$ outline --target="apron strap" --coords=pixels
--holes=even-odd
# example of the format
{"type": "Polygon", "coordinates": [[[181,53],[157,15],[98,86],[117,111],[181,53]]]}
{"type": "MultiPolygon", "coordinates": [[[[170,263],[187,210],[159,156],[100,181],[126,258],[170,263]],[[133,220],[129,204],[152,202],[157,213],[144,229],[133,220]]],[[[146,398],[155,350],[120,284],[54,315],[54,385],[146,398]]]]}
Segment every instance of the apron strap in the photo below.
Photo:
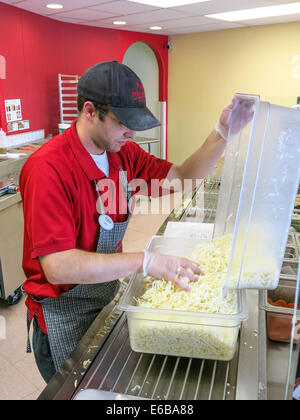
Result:
{"type": "MultiPolygon", "coordinates": [[[[31,322],[30,319],[30,313],[28,307],[27,310],[27,340],[26,353],[32,353],[32,350],[30,340],[30,330],[31,324],[35,315],[35,313],[33,316],[31,322]]],[[[31,298],[36,302],[40,303],[40,302],[35,296],[31,295],[31,298]]]]}
{"type": "MultiPolygon", "coordinates": [[[[132,188],[130,184],[128,182],[126,175],[126,173],[121,166],[119,166],[120,172],[120,177],[122,184],[123,190],[129,207],[129,202],[132,196],[132,188]]],[[[105,211],[104,205],[102,200],[96,180],[94,180],[95,187],[99,197],[99,200],[101,208],[101,214],[104,215],[106,214],[105,211]]],[[[128,208],[130,214],[130,210],[128,206],[128,208]]]]}
{"type": "Polygon", "coordinates": [[[127,210],[128,208],[129,216],[132,214],[133,208],[132,210],[132,205],[131,201],[132,197],[132,188],[130,184],[127,179],[126,173],[121,166],[119,167],[120,171],[120,177],[122,184],[124,192],[128,204],[127,210]]]}
{"type": "Polygon", "coordinates": [[[30,342],[30,328],[31,324],[30,317],[29,309],[27,309],[27,340],[26,353],[32,353],[31,343],[30,342]]]}
{"type": "Polygon", "coordinates": [[[127,199],[127,201],[129,201],[132,195],[132,188],[130,184],[128,182],[126,175],[126,173],[121,166],[119,167],[120,171],[120,177],[122,184],[125,195],[127,199]]]}

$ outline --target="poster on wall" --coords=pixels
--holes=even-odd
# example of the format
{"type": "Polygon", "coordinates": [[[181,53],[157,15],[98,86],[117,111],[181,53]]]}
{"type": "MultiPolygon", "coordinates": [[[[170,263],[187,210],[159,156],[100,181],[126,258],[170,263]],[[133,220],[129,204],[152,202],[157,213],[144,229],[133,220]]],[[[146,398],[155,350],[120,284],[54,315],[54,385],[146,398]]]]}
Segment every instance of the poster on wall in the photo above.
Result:
{"type": "Polygon", "coordinates": [[[14,99],[12,100],[5,100],[5,108],[7,127],[7,132],[17,131],[21,130],[25,130],[29,129],[30,125],[29,124],[29,120],[22,120],[21,100],[19,99],[14,99]]]}
{"type": "Polygon", "coordinates": [[[19,99],[15,99],[11,100],[5,100],[5,105],[6,119],[7,123],[18,121],[22,120],[21,104],[21,100],[19,99]]]}
{"type": "Polygon", "coordinates": [[[23,130],[29,129],[29,120],[21,120],[23,121],[11,122],[7,123],[7,132],[23,130]]]}

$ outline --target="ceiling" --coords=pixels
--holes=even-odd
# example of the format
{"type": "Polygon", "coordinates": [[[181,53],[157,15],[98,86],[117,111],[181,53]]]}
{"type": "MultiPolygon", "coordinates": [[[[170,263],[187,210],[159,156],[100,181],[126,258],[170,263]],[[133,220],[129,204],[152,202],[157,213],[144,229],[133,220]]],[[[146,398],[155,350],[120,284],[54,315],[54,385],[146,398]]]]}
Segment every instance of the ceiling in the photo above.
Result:
{"type": "Polygon", "coordinates": [[[168,35],[211,31],[251,26],[300,21],[300,13],[293,15],[232,22],[227,22],[206,17],[203,15],[230,11],[290,3],[296,0],[213,0],[175,7],[163,8],[146,5],[125,0],[2,0],[2,3],[6,3],[22,9],[65,22],[91,26],[161,34],[168,35]],[[49,3],[59,3],[64,5],[64,9],[52,10],[45,7],[49,3]],[[113,20],[125,20],[127,24],[121,27],[113,24],[113,20]],[[150,26],[160,25],[163,30],[157,31],[150,30],[150,26]]]}

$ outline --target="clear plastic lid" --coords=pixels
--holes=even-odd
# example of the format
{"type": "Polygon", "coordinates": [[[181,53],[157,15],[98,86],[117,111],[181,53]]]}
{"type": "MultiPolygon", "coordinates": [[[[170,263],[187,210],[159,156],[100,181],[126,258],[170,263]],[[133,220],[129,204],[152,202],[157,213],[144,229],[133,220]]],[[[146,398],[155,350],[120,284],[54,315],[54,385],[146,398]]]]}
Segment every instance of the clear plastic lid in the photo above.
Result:
{"type": "Polygon", "coordinates": [[[232,139],[228,145],[226,152],[215,224],[214,237],[222,236],[227,234],[232,235],[232,245],[230,254],[229,265],[225,282],[225,288],[242,288],[273,289],[277,287],[285,250],[300,178],[300,113],[296,110],[260,102],[259,97],[252,95],[238,95],[239,99],[246,101],[253,106],[254,112],[253,120],[236,135],[231,135],[232,139]]]}

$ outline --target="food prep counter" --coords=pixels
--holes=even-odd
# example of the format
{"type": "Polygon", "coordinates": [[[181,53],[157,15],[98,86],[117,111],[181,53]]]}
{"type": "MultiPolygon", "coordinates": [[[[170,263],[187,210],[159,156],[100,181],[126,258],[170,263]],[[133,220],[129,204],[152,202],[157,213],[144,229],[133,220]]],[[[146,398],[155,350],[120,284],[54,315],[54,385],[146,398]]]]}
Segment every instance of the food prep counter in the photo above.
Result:
{"type": "MultiPolygon", "coordinates": [[[[23,217],[22,202],[20,192],[13,194],[5,194],[0,196],[0,298],[6,300],[10,303],[16,303],[19,298],[20,290],[17,295],[15,292],[24,283],[25,277],[22,269],[23,239],[23,232],[24,226],[23,217]]],[[[10,149],[6,157],[1,157],[0,162],[0,189],[5,186],[13,185],[18,186],[19,182],[19,175],[23,166],[30,155],[47,140],[41,139],[29,145],[22,146],[18,149],[10,149]]]]}
{"type": "MultiPolygon", "coordinates": [[[[235,356],[230,362],[206,360],[132,352],[129,341],[129,332],[125,313],[121,312],[118,305],[130,279],[123,280],[119,295],[101,312],[73,352],[42,392],[39,399],[44,400],[99,399],[115,399],[121,393],[123,400],[136,398],[158,400],[264,400],[285,399],[286,383],[289,364],[290,347],[288,343],[271,342],[267,337],[266,312],[264,308],[263,291],[247,290],[246,295],[249,318],[242,323],[235,356]]],[[[205,185],[204,208],[199,205],[197,191],[185,194],[181,205],[174,209],[156,234],[163,235],[169,222],[190,221],[189,215],[197,213],[203,223],[213,223],[216,210],[216,201],[219,187],[218,183],[205,185]]],[[[294,345],[290,378],[287,396],[291,400],[300,346],[294,345]]],[[[296,252],[296,241],[292,238],[290,246],[296,252]]]]}

